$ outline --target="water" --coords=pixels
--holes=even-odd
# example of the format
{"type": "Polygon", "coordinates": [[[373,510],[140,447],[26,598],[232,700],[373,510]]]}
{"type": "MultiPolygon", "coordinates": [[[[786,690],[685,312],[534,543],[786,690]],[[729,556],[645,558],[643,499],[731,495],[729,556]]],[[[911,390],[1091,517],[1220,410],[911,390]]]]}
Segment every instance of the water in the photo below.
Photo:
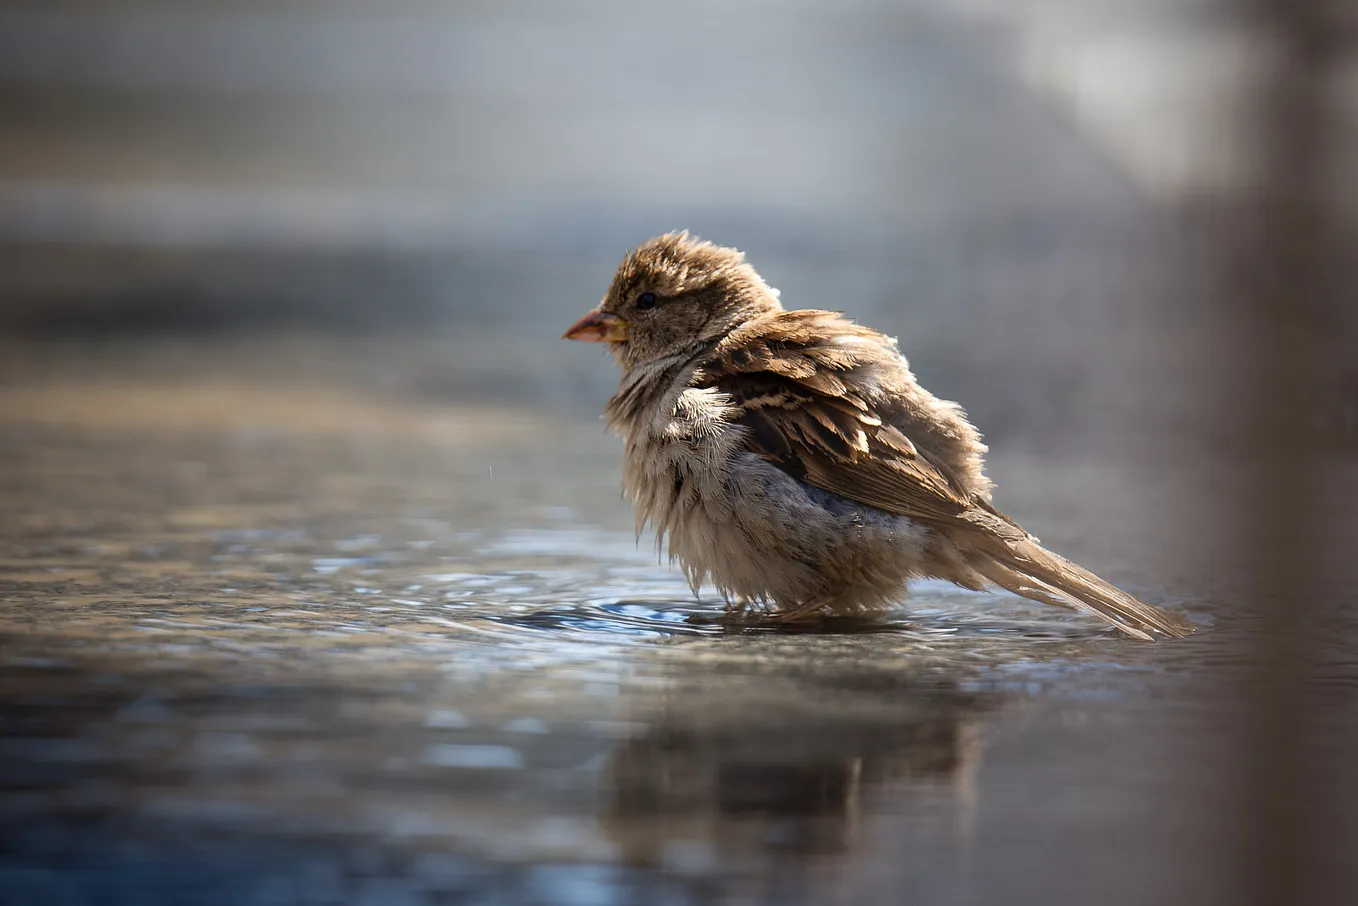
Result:
{"type": "Polygon", "coordinates": [[[0,901],[7,903],[429,904],[789,903],[1144,901],[1226,902],[1230,800],[1224,747],[1241,720],[1222,687],[1243,661],[1223,606],[1174,574],[1158,545],[1170,542],[1128,519],[1083,534],[1062,523],[1096,499],[1151,506],[1170,493],[1093,463],[997,455],[1005,506],[1147,597],[1186,612],[1206,630],[1185,642],[1149,645],[1120,640],[1096,622],[1014,598],[923,582],[882,624],[835,623],[820,631],[724,630],[707,621],[722,605],[709,589],[695,597],[646,536],[637,539],[617,490],[618,446],[597,423],[525,408],[483,407],[344,382],[258,376],[219,352],[150,378],[135,363],[148,351],[130,344],[117,370],[29,369],[0,391],[0,901]]]}

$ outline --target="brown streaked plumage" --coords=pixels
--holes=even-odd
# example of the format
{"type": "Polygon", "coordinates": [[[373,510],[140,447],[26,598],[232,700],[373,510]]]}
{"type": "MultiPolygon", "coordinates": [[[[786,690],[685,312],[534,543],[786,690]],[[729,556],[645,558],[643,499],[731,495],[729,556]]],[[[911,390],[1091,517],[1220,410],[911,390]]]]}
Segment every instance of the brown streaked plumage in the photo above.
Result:
{"type": "Polygon", "coordinates": [[[709,579],[729,598],[762,604],[782,619],[874,612],[901,595],[910,577],[939,577],[976,590],[994,584],[1034,600],[1093,613],[1137,639],[1190,634],[1187,622],[1130,596],[1047,549],[990,502],[991,485],[983,472],[981,437],[957,404],[938,399],[918,385],[893,340],[830,311],[787,310],[739,252],[672,232],[644,244],[626,255],[602,304],[566,332],[566,338],[608,342],[624,374],[607,406],[608,422],[626,437],[623,483],[641,524],[652,523],[695,587],[709,579]]]}

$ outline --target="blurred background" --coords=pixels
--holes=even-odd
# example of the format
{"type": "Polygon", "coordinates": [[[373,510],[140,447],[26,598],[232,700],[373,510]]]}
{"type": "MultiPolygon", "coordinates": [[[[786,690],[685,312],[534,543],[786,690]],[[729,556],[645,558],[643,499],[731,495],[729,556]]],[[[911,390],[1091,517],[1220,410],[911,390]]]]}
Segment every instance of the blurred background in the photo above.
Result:
{"type": "MultiPolygon", "coordinates": [[[[1090,433],[1142,406],[1142,382],[1159,379],[1193,311],[1173,210],[1209,208],[1251,175],[1250,92],[1265,66],[1260,31],[1222,3],[1026,2],[711,3],[678,10],[609,3],[177,3],[63,1],[7,4],[0,14],[0,89],[5,139],[0,145],[0,326],[22,337],[253,334],[260,358],[276,360],[279,337],[319,331],[367,342],[379,336],[423,337],[416,363],[374,352],[375,368],[437,391],[590,412],[606,394],[613,376],[587,353],[551,341],[601,294],[622,251],[648,237],[678,227],[745,250],[793,307],[836,307],[898,336],[927,383],[965,402],[993,439],[1090,433]]],[[[1347,152],[1353,146],[1353,63],[1335,68],[1347,152]]],[[[1352,211],[1352,179],[1337,181],[1352,211]]]]}
{"type": "Polygon", "coordinates": [[[683,4],[445,0],[8,0],[0,8],[0,765],[0,902],[765,903],[1050,902],[1319,902],[1356,881],[1340,854],[1353,842],[1353,565],[1354,448],[1358,448],[1358,22],[1346,3],[1211,0],[732,0],[683,4]],[[926,584],[880,633],[721,634],[683,621],[720,605],[709,589],[697,602],[632,527],[616,488],[621,448],[595,420],[617,379],[609,359],[558,336],[600,298],[626,248],[681,227],[744,251],[789,307],[834,308],[897,337],[925,387],[962,403],[993,445],[999,504],[1058,549],[1152,601],[1188,613],[1204,632],[1172,647],[1126,646],[1077,617],[926,584]]]}

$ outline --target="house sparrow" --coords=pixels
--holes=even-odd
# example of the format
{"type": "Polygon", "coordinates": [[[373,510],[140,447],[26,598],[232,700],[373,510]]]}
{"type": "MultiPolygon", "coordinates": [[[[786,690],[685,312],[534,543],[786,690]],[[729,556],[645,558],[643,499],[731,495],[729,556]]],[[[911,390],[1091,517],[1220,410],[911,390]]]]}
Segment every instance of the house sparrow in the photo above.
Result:
{"type": "Polygon", "coordinates": [[[709,579],[729,602],[762,607],[776,620],[798,621],[829,615],[872,615],[900,596],[911,577],[938,577],[975,591],[995,585],[1037,601],[1095,614],[1134,638],[1181,637],[1193,631],[1188,622],[1136,599],[1054,553],[992,505],[981,456],[987,449],[959,406],[920,388],[893,339],[825,310],[787,310],[740,252],[678,233],[661,235],[626,254],[602,303],[566,331],[564,339],[607,343],[623,374],[606,410],[609,425],[625,437],[624,491],[636,508],[638,526],[652,524],[695,588],[709,579]]]}

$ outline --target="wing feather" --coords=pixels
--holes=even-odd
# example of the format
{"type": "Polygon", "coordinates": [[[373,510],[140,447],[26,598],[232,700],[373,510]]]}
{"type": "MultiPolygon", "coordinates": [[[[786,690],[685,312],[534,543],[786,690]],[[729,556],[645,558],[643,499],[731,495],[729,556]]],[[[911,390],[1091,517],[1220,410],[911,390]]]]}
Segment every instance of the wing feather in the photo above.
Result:
{"type": "MultiPolygon", "coordinates": [[[[969,567],[995,584],[1036,600],[1094,613],[1133,636],[1147,640],[1155,635],[1180,636],[1192,633],[1192,626],[1182,619],[1139,601],[1044,547],[959,477],[957,459],[929,452],[939,441],[903,415],[879,388],[883,372],[904,367],[889,339],[825,311],[783,312],[750,322],[733,332],[695,372],[695,378],[728,394],[738,423],[745,427],[748,448],[798,479],[861,504],[938,527],[954,539],[964,539],[963,552],[969,567]]],[[[909,373],[899,375],[899,388],[908,393],[909,373]]],[[[988,487],[977,467],[972,480],[988,487]]],[[[981,446],[973,433],[970,451],[981,446]]]]}
{"type": "Polygon", "coordinates": [[[878,412],[867,384],[869,369],[900,367],[891,340],[824,310],[785,312],[745,325],[715,350],[699,369],[702,380],[730,395],[738,423],[747,428],[749,449],[810,484],[889,513],[927,520],[976,526],[976,497],[961,487],[947,467],[926,457],[903,431],[878,412]]]}

